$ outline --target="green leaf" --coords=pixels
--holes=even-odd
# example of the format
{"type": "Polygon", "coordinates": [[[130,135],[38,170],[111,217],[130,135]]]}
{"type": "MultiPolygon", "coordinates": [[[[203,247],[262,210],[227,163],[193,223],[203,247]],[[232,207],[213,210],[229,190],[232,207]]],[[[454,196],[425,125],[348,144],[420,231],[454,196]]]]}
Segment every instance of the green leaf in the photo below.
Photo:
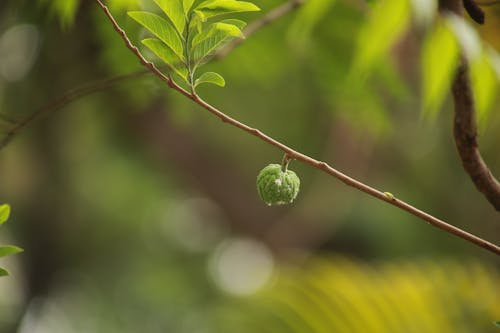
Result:
{"type": "Polygon", "coordinates": [[[168,46],[180,59],[184,60],[183,50],[183,46],[181,38],[173,26],[168,22],[159,16],[153,13],[136,11],[131,11],[133,12],[128,12],[128,15],[145,27],[168,46]]]}
{"type": "Polygon", "coordinates": [[[225,86],[225,81],[223,77],[219,74],[214,72],[204,72],[195,82],[194,87],[204,83],[209,83],[214,84],[218,86],[223,87],[225,86]]]}
{"type": "Polygon", "coordinates": [[[493,323],[498,327],[500,327],[500,320],[495,322],[493,323]]]}
{"type": "Polygon", "coordinates": [[[195,34],[195,33],[199,34],[202,32],[203,24],[202,20],[201,19],[198,15],[192,15],[189,24],[189,30],[192,38],[195,34]]]}
{"type": "Polygon", "coordinates": [[[382,0],[377,2],[372,11],[371,16],[362,27],[358,39],[358,44],[354,62],[354,69],[355,73],[370,71],[376,63],[378,61],[388,54],[389,50],[392,46],[408,27],[410,22],[410,6],[407,0],[382,0]]]}
{"type": "Polygon", "coordinates": [[[432,117],[436,115],[439,108],[443,102],[449,91],[450,86],[459,58],[459,49],[458,44],[453,34],[445,24],[439,23],[434,30],[430,31],[423,44],[421,60],[422,62],[422,77],[423,109],[424,115],[432,117]]]}
{"type": "Polygon", "coordinates": [[[232,37],[238,37],[243,38],[243,34],[239,27],[235,26],[236,25],[220,22],[211,24],[210,28],[202,32],[194,37],[192,41],[192,46],[193,48],[197,45],[211,38],[218,36],[222,39],[232,37]]]}
{"type": "Polygon", "coordinates": [[[0,257],[2,257],[13,254],[18,253],[24,251],[20,248],[15,246],[0,246],[0,257]]]}
{"type": "Polygon", "coordinates": [[[474,93],[479,123],[481,127],[485,124],[492,109],[493,103],[496,98],[496,93],[498,81],[496,74],[485,51],[481,55],[471,62],[470,66],[471,70],[471,75],[472,89],[474,93]]]}
{"type": "Polygon", "coordinates": [[[0,205],[0,225],[4,223],[9,218],[10,212],[10,206],[7,204],[2,204],[4,205],[0,205]]]}
{"type": "Polygon", "coordinates": [[[184,12],[188,17],[188,13],[189,13],[192,6],[195,0],[183,0],[183,6],[184,12]]]}
{"type": "Polygon", "coordinates": [[[243,38],[243,35],[240,29],[236,25],[220,22],[213,23],[209,29],[194,37],[192,43],[192,55],[196,66],[200,64],[210,55],[222,45],[235,37],[243,38]]]}
{"type": "MultiPolygon", "coordinates": [[[[247,24],[246,22],[241,20],[235,19],[224,19],[226,20],[221,20],[220,23],[224,23],[233,25],[237,27],[241,30],[245,28],[247,24]]],[[[242,33],[241,36],[242,37],[244,37],[242,33]]]]}
{"type": "Polygon", "coordinates": [[[183,34],[186,22],[186,19],[183,8],[183,4],[178,0],[153,0],[162,10],[170,20],[181,36],[183,34]]]}
{"type": "Polygon", "coordinates": [[[171,69],[185,80],[187,81],[188,72],[182,60],[169,48],[161,41],[157,39],[153,38],[143,39],[142,43],[146,46],[157,56],[167,64],[171,69]]]}
{"type": "Polygon", "coordinates": [[[336,0],[308,0],[299,8],[298,12],[288,30],[287,34],[287,38],[295,45],[299,44],[306,47],[312,40],[311,36],[314,29],[323,19],[323,18],[329,14],[331,7],[335,4],[336,0]]]}
{"type": "Polygon", "coordinates": [[[198,5],[194,10],[203,20],[207,20],[209,18],[230,13],[243,12],[260,11],[260,8],[254,4],[250,2],[241,1],[233,0],[207,0],[198,5]]]}
{"type": "Polygon", "coordinates": [[[8,276],[9,274],[10,273],[6,270],[0,267],[0,277],[4,276],[8,276]]]}
{"type": "Polygon", "coordinates": [[[78,0],[39,0],[40,3],[48,3],[51,11],[55,13],[59,18],[61,23],[64,28],[68,28],[74,24],[74,20],[80,3],[78,0]]]}

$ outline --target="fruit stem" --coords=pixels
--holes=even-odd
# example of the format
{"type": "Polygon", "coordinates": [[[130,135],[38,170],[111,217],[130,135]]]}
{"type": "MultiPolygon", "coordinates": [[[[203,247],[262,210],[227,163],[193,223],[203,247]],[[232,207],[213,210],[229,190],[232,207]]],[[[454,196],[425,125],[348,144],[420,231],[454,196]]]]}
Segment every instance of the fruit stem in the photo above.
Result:
{"type": "Polygon", "coordinates": [[[281,167],[282,172],[286,172],[288,168],[288,166],[292,160],[288,153],[285,153],[282,160],[281,167]]]}

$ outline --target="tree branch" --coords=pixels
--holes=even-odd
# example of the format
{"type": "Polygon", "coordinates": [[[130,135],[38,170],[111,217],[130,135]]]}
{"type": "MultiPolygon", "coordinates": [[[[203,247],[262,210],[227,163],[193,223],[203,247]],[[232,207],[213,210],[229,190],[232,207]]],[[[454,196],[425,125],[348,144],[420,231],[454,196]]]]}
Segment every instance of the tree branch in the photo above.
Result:
{"type": "MultiPolygon", "coordinates": [[[[500,184],[494,176],[483,159],[479,150],[477,128],[475,104],[469,73],[469,67],[465,58],[463,56],[453,83],[452,89],[454,101],[454,137],[456,146],[464,168],[475,185],[477,189],[481,192],[497,211],[500,211],[500,184]]],[[[440,10],[447,10],[461,16],[463,15],[462,1],[458,0],[440,0],[440,10]]]]}
{"type": "Polygon", "coordinates": [[[40,108],[21,121],[14,124],[14,126],[8,130],[4,136],[0,141],[0,150],[10,143],[14,137],[27,127],[28,125],[44,116],[56,111],[76,100],[80,98],[105,89],[125,80],[139,77],[143,75],[152,73],[148,70],[141,70],[128,74],[117,76],[112,78],[106,79],[91,83],[69,91],[67,93],[46,105],[40,108]]]}
{"type": "Polygon", "coordinates": [[[456,146],[464,168],[479,191],[483,193],[487,200],[493,205],[496,210],[500,212],[500,184],[494,176],[482,158],[479,148],[477,135],[476,114],[474,100],[470,85],[469,70],[465,59],[462,59],[462,63],[459,68],[452,88],[455,108],[454,121],[454,137],[456,146]]]}
{"type": "Polygon", "coordinates": [[[105,4],[100,0],[96,0],[97,4],[101,7],[115,29],[123,39],[126,45],[138,58],[140,62],[171,87],[184,95],[217,117],[222,121],[242,130],[281,150],[291,158],[305,163],[322,171],[338,179],[347,185],[353,187],[374,197],[406,211],[440,229],[466,240],[500,256],[500,247],[443,221],[431,215],[412,206],[405,202],[371,187],[346,175],[330,166],[326,163],[312,158],[291,148],[258,130],[247,125],[225,114],[199,97],[196,93],[189,93],[178,85],[172,80],[159,71],[156,67],[145,59],[137,48],[132,43],[124,31],[118,24],[105,4]]]}
{"type": "Polygon", "coordinates": [[[463,4],[464,8],[472,19],[476,22],[480,24],[484,24],[485,18],[485,14],[484,12],[474,0],[463,0],[463,4]]]}

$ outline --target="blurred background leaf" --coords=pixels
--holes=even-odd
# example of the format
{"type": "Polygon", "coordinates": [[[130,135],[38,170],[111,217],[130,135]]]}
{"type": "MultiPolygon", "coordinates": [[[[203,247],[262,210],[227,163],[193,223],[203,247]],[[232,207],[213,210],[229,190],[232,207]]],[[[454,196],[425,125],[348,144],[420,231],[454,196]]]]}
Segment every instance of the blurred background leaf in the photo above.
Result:
{"type": "Polygon", "coordinates": [[[302,264],[300,269],[284,267],[280,270],[273,285],[249,299],[236,299],[230,302],[222,302],[217,310],[220,320],[220,332],[230,332],[236,330],[243,332],[353,332],[495,332],[496,328],[491,323],[500,310],[498,300],[500,293],[498,282],[500,277],[495,269],[471,260],[460,263],[447,260],[416,260],[412,262],[397,261],[388,263],[366,264],[340,257],[328,257],[321,259],[313,258],[302,264]],[[235,318],[233,323],[228,323],[227,318],[235,318]]]}
{"type": "Polygon", "coordinates": [[[444,101],[449,92],[453,76],[459,63],[459,56],[460,50],[454,35],[445,23],[439,23],[435,28],[427,37],[422,50],[422,72],[423,109],[425,114],[431,117],[435,117],[437,113],[441,108],[444,101]]]}
{"type": "Polygon", "coordinates": [[[357,75],[371,69],[376,63],[380,62],[380,58],[384,57],[392,46],[406,30],[409,24],[410,10],[410,5],[408,0],[396,1],[384,0],[382,1],[377,1],[370,13],[359,34],[358,41],[358,47],[354,63],[354,73],[357,75]]]}

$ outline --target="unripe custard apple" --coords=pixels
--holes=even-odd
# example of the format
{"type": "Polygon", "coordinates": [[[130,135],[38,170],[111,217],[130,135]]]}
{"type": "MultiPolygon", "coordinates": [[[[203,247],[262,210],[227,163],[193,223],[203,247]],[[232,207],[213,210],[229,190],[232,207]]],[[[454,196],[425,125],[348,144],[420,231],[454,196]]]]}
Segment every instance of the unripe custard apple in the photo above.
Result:
{"type": "Polygon", "coordinates": [[[281,165],[277,164],[270,164],[260,171],[257,177],[257,188],[260,198],[268,205],[280,205],[292,203],[297,196],[300,186],[300,180],[296,173],[290,170],[283,171],[281,165]]]}

